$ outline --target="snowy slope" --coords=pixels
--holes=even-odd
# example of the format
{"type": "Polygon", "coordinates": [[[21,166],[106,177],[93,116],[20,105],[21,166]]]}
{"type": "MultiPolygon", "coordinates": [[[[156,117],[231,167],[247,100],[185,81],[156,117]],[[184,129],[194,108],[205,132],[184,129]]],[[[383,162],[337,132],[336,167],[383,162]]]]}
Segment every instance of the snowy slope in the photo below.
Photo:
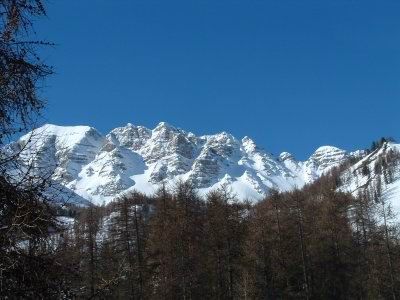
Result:
{"type": "Polygon", "coordinates": [[[348,153],[341,149],[331,146],[323,146],[319,148],[311,155],[309,159],[303,162],[295,160],[293,156],[290,153],[284,152],[279,156],[279,160],[283,162],[284,165],[299,177],[306,183],[311,183],[328,171],[334,166],[338,166],[351,156],[355,155],[352,153],[348,153]]]}
{"type": "Polygon", "coordinates": [[[380,196],[378,198],[386,201],[391,204],[396,212],[400,214],[400,162],[398,158],[394,163],[390,164],[388,157],[391,155],[398,155],[400,152],[400,144],[397,144],[388,142],[384,144],[379,148],[366,156],[348,169],[343,172],[341,176],[342,185],[339,190],[352,193],[355,196],[361,193],[367,193],[372,197],[380,196]],[[383,163],[392,167],[387,167],[386,172],[384,169],[376,167],[383,163]]]}
{"type": "Polygon", "coordinates": [[[180,180],[190,180],[199,190],[201,194],[226,183],[240,198],[259,199],[271,189],[283,191],[299,188],[313,181],[354,154],[331,146],[320,147],[305,161],[297,161],[291,154],[284,152],[279,157],[275,157],[255,144],[248,136],[240,140],[225,132],[212,135],[197,136],[161,121],[153,130],[143,127],[130,124],[114,129],[110,133],[103,135],[93,128],[85,126],[66,126],[46,125],[25,136],[8,147],[14,151],[23,151],[24,156],[33,158],[34,163],[42,169],[54,172],[52,179],[80,197],[97,204],[109,201],[127,190],[134,189],[147,193],[153,193],[163,182],[170,186],[180,180]]]}

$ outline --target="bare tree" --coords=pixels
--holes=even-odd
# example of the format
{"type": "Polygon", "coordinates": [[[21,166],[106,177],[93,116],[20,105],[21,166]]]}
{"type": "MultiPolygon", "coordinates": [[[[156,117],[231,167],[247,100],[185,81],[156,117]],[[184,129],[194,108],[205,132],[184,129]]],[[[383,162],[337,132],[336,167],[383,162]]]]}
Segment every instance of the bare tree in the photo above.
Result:
{"type": "Polygon", "coordinates": [[[34,32],[33,23],[34,18],[47,15],[42,0],[1,0],[0,3],[0,142],[4,142],[5,139],[18,132],[30,129],[37,115],[44,106],[44,101],[40,96],[40,89],[45,78],[52,73],[52,68],[45,64],[40,58],[38,54],[38,48],[45,45],[50,45],[50,43],[33,39],[31,39],[32,33],[34,32]]]}

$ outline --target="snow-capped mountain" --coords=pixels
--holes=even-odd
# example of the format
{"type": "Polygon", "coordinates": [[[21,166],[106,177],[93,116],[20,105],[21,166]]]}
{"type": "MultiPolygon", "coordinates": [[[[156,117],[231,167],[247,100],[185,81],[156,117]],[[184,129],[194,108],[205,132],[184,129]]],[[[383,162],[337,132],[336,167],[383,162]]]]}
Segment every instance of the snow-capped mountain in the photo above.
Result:
{"type": "Polygon", "coordinates": [[[80,196],[96,204],[109,201],[124,192],[133,189],[147,193],[152,193],[163,183],[170,185],[180,180],[190,180],[203,194],[223,184],[227,185],[242,199],[259,199],[271,189],[287,191],[311,182],[352,156],[361,156],[362,152],[350,153],[332,146],[319,147],[306,161],[298,161],[289,153],[285,152],[275,157],[256,145],[248,136],[240,140],[225,132],[212,135],[198,136],[162,122],[153,129],[128,124],[123,127],[116,128],[106,135],[102,135],[95,128],[84,126],[67,126],[45,125],[26,135],[8,146],[11,152],[22,151],[26,157],[35,152],[34,164],[44,170],[53,172],[52,179],[80,196]]]}

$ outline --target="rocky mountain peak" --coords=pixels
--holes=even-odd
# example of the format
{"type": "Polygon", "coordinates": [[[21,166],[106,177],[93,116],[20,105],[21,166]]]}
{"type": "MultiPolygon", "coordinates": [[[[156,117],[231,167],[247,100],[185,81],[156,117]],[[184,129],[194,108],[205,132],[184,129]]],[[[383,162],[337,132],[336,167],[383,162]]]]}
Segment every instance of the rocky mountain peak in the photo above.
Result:
{"type": "Polygon", "coordinates": [[[248,152],[253,152],[257,150],[257,146],[253,140],[247,136],[245,136],[242,140],[242,144],[245,151],[248,152]]]}
{"type": "Polygon", "coordinates": [[[107,136],[108,139],[118,145],[132,149],[136,151],[143,147],[147,141],[151,136],[151,130],[145,127],[141,126],[135,126],[130,123],[129,122],[126,126],[113,129],[107,136]]]}
{"type": "Polygon", "coordinates": [[[287,152],[283,152],[279,155],[278,160],[282,162],[289,160],[293,160],[294,161],[295,159],[293,155],[291,153],[287,152]]]}
{"type": "Polygon", "coordinates": [[[323,172],[325,169],[337,164],[339,164],[344,161],[347,157],[347,153],[346,151],[333,146],[323,146],[321,147],[320,147],[313,153],[309,159],[309,163],[314,164],[317,166],[319,171],[323,172]]]}

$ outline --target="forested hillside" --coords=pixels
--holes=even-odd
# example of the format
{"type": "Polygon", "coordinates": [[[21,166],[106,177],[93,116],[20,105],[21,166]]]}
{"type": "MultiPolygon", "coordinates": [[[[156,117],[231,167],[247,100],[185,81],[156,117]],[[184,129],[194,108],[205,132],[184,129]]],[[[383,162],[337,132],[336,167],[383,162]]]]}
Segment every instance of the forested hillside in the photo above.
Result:
{"type": "Polygon", "coordinates": [[[209,193],[205,199],[201,199],[190,184],[180,182],[171,192],[162,187],[152,198],[133,192],[103,207],[91,207],[75,211],[76,218],[59,240],[58,250],[61,260],[77,273],[64,275],[72,294],[88,297],[151,299],[263,299],[297,298],[312,299],[385,299],[398,297],[400,289],[400,239],[397,221],[389,203],[381,200],[378,194],[371,197],[366,193],[357,197],[336,191],[341,179],[336,175],[339,168],[302,189],[284,193],[273,192],[263,200],[254,205],[239,200],[225,188],[209,193]]]}

